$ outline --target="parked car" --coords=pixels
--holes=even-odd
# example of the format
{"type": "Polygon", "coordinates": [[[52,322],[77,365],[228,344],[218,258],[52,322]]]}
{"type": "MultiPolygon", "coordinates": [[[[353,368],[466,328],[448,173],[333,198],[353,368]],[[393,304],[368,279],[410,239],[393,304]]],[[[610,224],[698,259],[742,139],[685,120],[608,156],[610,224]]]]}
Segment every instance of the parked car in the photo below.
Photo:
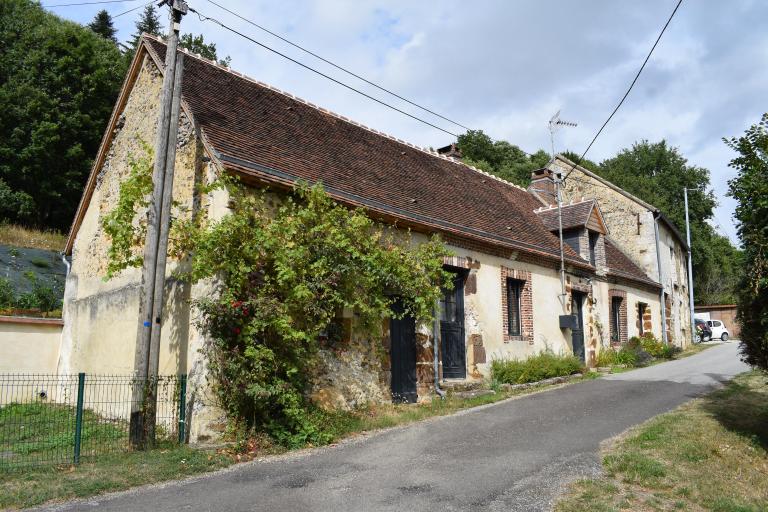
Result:
{"type": "Polygon", "coordinates": [[[700,343],[703,341],[708,341],[712,339],[712,331],[708,324],[705,320],[699,318],[695,318],[696,336],[695,343],[700,343]]]}
{"type": "Polygon", "coordinates": [[[715,339],[719,338],[723,341],[728,341],[730,334],[726,326],[719,320],[707,320],[706,322],[711,331],[711,339],[715,339]]]}

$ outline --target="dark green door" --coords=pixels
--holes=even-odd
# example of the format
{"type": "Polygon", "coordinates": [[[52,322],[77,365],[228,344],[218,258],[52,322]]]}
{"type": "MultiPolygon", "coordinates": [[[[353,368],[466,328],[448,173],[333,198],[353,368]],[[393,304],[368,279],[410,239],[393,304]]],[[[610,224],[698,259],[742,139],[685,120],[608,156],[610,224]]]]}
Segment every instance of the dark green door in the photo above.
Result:
{"type": "MultiPolygon", "coordinates": [[[[390,318],[390,337],[391,347],[390,351],[391,363],[391,388],[393,403],[415,403],[417,398],[416,355],[415,321],[413,317],[407,316],[399,319],[395,318],[390,318]]],[[[403,313],[402,303],[395,302],[391,309],[396,313],[403,313]]]]}
{"type": "Polygon", "coordinates": [[[440,302],[440,329],[443,371],[443,378],[457,378],[462,379],[466,377],[466,356],[464,318],[464,273],[455,273],[453,280],[453,289],[444,289],[442,298],[440,302]]]}
{"type": "Polygon", "coordinates": [[[585,362],[584,328],[583,317],[583,306],[585,295],[584,293],[574,291],[572,294],[572,314],[576,316],[576,324],[572,330],[572,340],[573,354],[583,362],[585,362]]]}

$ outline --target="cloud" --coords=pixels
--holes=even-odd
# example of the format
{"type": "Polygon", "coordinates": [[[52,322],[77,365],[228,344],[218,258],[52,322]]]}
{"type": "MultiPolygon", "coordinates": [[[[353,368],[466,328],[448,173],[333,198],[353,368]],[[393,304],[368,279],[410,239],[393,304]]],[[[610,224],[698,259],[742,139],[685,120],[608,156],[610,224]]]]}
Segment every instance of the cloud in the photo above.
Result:
{"type": "MultiPolygon", "coordinates": [[[[548,118],[560,108],[564,118],[579,122],[579,127],[558,132],[557,147],[581,152],[623,94],[676,2],[672,0],[637,2],[508,1],[495,0],[473,3],[451,0],[431,2],[400,0],[289,0],[281,2],[234,0],[217,0],[229,8],[362,75],[451,118],[517,144],[530,151],[549,147],[548,118]]],[[[681,150],[690,162],[712,170],[712,184],[721,205],[716,212],[723,230],[735,238],[732,220],[733,202],[723,195],[732,173],[727,164],[732,155],[720,138],[740,134],[766,110],[765,95],[768,85],[768,4],[755,0],[737,0],[729,2],[684,2],[629,98],[588,155],[593,161],[606,158],[639,139],[666,139],[681,150]]],[[[381,130],[422,145],[437,147],[449,142],[451,137],[366,100],[190,14],[183,21],[184,31],[206,34],[222,55],[231,55],[233,68],[381,130]]],[[[462,129],[392,98],[229,15],[205,0],[194,0],[193,7],[327,73],[455,132],[462,129]]],[[[103,6],[86,6],[55,11],[85,23],[103,6]]],[[[119,37],[126,40],[133,31],[134,13],[116,19],[119,37]]],[[[128,2],[109,7],[115,13],[136,5],[128,2]]]]}

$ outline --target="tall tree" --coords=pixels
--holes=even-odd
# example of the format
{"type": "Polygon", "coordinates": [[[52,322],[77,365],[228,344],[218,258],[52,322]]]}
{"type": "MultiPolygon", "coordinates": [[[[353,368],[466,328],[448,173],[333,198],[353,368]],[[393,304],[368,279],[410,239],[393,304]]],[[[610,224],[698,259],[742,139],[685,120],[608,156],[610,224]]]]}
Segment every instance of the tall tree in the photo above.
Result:
{"type": "Polygon", "coordinates": [[[198,54],[205,58],[213,61],[217,61],[221,64],[228,66],[231,60],[229,56],[221,60],[218,59],[216,47],[215,43],[205,43],[203,34],[195,36],[189,32],[180,36],[179,45],[193,53],[198,54]]]}
{"type": "Polygon", "coordinates": [[[133,50],[137,48],[140,38],[143,33],[147,33],[156,36],[161,35],[163,28],[158,12],[154,4],[151,3],[145,7],[135,24],[136,28],[136,32],[133,36],[131,43],[133,50]]]}
{"type": "Polygon", "coordinates": [[[730,162],[730,166],[737,170],[737,176],[729,182],[729,194],[739,202],[735,214],[739,236],[744,249],[743,268],[743,279],[738,298],[738,317],[741,324],[741,350],[745,361],[768,372],[768,113],[763,115],[761,121],[748,129],[742,137],[726,139],[726,144],[737,152],[738,156],[730,162]]]}
{"type": "Polygon", "coordinates": [[[91,30],[116,44],[117,44],[117,40],[116,35],[117,31],[113,25],[113,21],[109,13],[105,10],[101,10],[96,15],[93,20],[88,26],[91,30]]]}
{"type": "Polygon", "coordinates": [[[41,8],[40,3],[27,0],[3,0],[0,4],[0,120],[0,214],[7,220],[42,227],[67,229],[70,225],[88,174],[125,73],[124,61],[115,45],[85,27],[59,18],[41,8]]]}
{"type": "Polygon", "coordinates": [[[532,170],[546,166],[550,155],[541,150],[530,156],[523,151],[517,146],[505,141],[494,141],[481,130],[470,130],[458,137],[458,148],[461,152],[463,161],[518,185],[525,186],[529,184],[532,170]]]}

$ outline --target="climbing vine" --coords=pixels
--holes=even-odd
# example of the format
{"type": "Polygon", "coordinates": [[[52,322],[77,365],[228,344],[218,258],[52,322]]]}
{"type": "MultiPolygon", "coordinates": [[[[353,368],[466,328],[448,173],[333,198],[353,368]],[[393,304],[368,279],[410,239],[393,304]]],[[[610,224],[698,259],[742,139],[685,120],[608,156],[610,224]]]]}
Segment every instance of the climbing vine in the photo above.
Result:
{"type": "MultiPolygon", "coordinates": [[[[267,432],[283,444],[293,446],[327,441],[321,425],[317,425],[306,393],[322,335],[333,330],[343,312],[353,312],[356,335],[380,338],[383,318],[391,315],[394,300],[402,304],[402,315],[412,315],[419,322],[431,322],[442,282],[450,283],[441,265],[448,252],[437,236],[416,243],[409,232],[376,222],[360,210],[351,210],[336,203],[320,185],[299,184],[291,193],[277,195],[244,187],[232,178],[221,178],[215,185],[226,189],[230,198],[228,214],[214,222],[202,214],[174,223],[173,258],[190,258],[184,278],[192,282],[211,280],[215,292],[194,302],[200,327],[209,340],[203,350],[209,365],[208,377],[222,407],[237,424],[267,432]]],[[[130,205],[142,205],[147,192],[137,177],[111,217],[113,240],[111,270],[141,263],[140,258],[126,255],[126,247],[142,236],[130,213],[130,205]]]]}
{"type": "Polygon", "coordinates": [[[143,262],[143,256],[141,252],[146,236],[146,218],[142,219],[137,218],[137,213],[147,208],[153,188],[152,180],[153,164],[153,149],[143,140],[137,139],[144,153],[137,157],[132,154],[129,158],[129,176],[121,183],[116,206],[102,218],[101,224],[102,228],[111,241],[108,254],[107,279],[111,278],[120,271],[130,267],[140,267],[143,262]]]}

